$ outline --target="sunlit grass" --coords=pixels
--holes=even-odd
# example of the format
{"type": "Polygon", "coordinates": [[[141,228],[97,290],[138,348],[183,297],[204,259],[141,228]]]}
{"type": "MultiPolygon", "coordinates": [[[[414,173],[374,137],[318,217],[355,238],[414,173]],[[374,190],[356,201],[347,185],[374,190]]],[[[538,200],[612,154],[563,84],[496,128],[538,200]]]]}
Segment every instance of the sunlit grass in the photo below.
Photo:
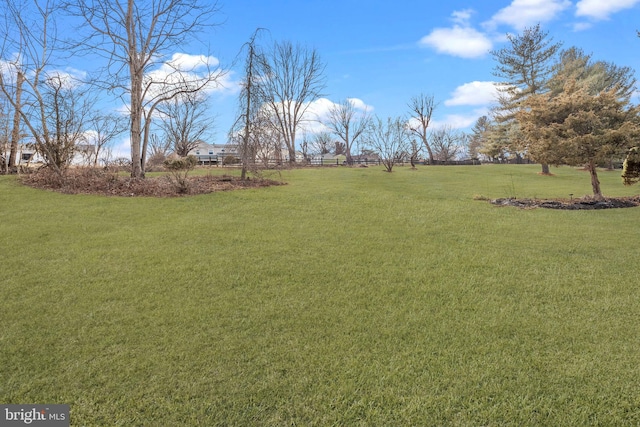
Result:
{"type": "MultiPolygon", "coordinates": [[[[577,197],[591,193],[588,175],[571,168],[553,169],[554,177],[538,176],[536,166],[486,166],[399,168],[389,175],[380,168],[336,168],[284,171],[282,177],[289,185],[170,199],[70,196],[20,187],[12,178],[0,177],[0,237],[2,276],[0,307],[0,401],[8,403],[70,403],[73,425],[559,425],[637,425],[640,421],[639,367],[640,349],[637,265],[640,243],[639,208],[599,211],[562,211],[498,208],[473,197],[577,197]]],[[[639,189],[621,186],[619,172],[601,172],[604,195],[632,195],[639,189]]]]}

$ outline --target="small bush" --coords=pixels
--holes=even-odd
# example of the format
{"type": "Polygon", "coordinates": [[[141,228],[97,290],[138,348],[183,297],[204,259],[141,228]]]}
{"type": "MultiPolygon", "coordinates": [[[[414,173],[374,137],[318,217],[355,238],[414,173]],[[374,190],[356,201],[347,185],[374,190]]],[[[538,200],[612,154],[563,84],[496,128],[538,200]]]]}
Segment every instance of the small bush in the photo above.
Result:
{"type": "Polygon", "coordinates": [[[624,185],[628,186],[637,183],[640,179],[640,153],[637,147],[632,147],[629,151],[624,161],[623,166],[622,177],[624,185]]]}
{"type": "Polygon", "coordinates": [[[167,159],[163,162],[164,167],[170,172],[169,179],[179,193],[184,194],[189,193],[189,183],[187,179],[188,174],[197,164],[197,158],[191,155],[186,157],[174,157],[167,159]]]}
{"type": "Polygon", "coordinates": [[[106,162],[105,169],[111,172],[130,172],[131,170],[132,164],[131,160],[124,157],[120,157],[113,160],[106,162]]]}
{"type": "Polygon", "coordinates": [[[231,155],[227,155],[223,160],[223,165],[234,165],[239,163],[239,159],[231,155]]]}
{"type": "Polygon", "coordinates": [[[167,156],[162,153],[155,153],[147,160],[146,167],[146,171],[164,171],[164,166],[163,168],[164,163],[167,159],[167,156]]]}

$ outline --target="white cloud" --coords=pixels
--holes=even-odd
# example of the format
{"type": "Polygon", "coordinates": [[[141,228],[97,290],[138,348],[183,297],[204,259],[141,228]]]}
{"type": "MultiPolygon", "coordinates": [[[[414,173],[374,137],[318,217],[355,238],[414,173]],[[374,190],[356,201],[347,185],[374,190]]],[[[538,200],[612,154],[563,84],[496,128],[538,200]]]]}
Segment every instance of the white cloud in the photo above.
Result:
{"type": "Polygon", "coordinates": [[[490,104],[496,100],[497,92],[494,82],[486,81],[473,81],[457,87],[452,94],[452,97],[443,103],[447,106],[452,106],[469,105],[473,106],[490,104]]]}
{"type": "Polygon", "coordinates": [[[107,147],[106,152],[99,157],[108,157],[111,161],[120,158],[131,159],[131,142],[130,137],[126,137],[111,146],[107,147]]]}
{"type": "Polygon", "coordinates": [[[192,55],[184,53],[175,53],[170,60],[163,66],[171,66],[172,68],[182,70],[188,72],[194,72],[205,67],[216,68],[218,67],[220,63],[218,59],[212,56],[198,55],[192,55]]]}
{"type": "MultiPolygon", "coordinates": [[[[441,129],[447,127],[454,129],[465,129],[471,127],[476,121],[478,117],[486,114],[486,110],[482,109],[468,114],[449,114],[440,119],[432,119],[429,124],[429,131],[441,129]]],[[[419,128],[420,124],[418,120],[412,117],[408,120],[407,125],[411,128],[419,128]]]]}
{"type": "Polygon", "coordinates": [[[205,86],[204,90],[209,93],[218,92],[227,92],[236,93],[239,89],[239,83],[232,80],[232,73],[221,69],[219,60],[215,57],[202,55],[193,55],[182,53],[175,53],[170,59],[161,65],[158,69],[154,70],[147,74],[146,78],[151,80],[155,86],[157,91],[162,90],[166,85],[177,84],[184,81],[189,82],[195,85],[200,84],[210,77],[214,79],[205,86]]]}
{"type": "Polygon", "coordinates": [[[368,105],[362,100],[358,98],[348,98],[347,100],[351,103],[356,110],[358,110],[370,112],[374,109],[372,106],[368,105]]]}
{"type": "Polygon", "coordinates": [[[579,23],[574,23],[572,27],[574,32],[584,31],[585,30],[590,29],[593,25],[592,23],[582,22],[577,22],[579,23]]]}
{"type": "Polygon", "coordinates": [[[474,114],[465,115],[459,114],[450,114],[439,120],[433,120],[430,125],[430,129],[435,130],[440,129],[444,127],[450,127],[454,129],[464,129],[472,126],[480,115],[474,114]]]}
{"type": "Polygon", "coordinates": [[[46,78],[51,80],[56,87],[58,85],[62,88],[67,89],[71,89],[76,88],[82,85],[82,80],[86,79],[86,73],[79,70],[71,69],[64,70],[54,70],[46,72],[46,78]]]}
{"type": "Polygon", "coordinates": [[[465,26],[468,26],[471,17],[474,12],[474,10],[470,9],[463,9],[465,10],[455,11],[452,14],[452,18],[451,18],[454,23],[465,26]]]}
{"type": "Polygon", "coordinates": [[[470,19],[475,10],[469,9],[463,9],[465,10],[454,11],[451,16],[451,21],[455,24],[450,28],[435,28],[431,33],[420,40],[419,44],[426,47],[430,47],[436,50],[437,52],[465,58],[476,58],[484,55],[491,50],[493,45],[489,37],[473,28],[470,24],[470,19]]]}
{"type": "Polygon", "coordinates": [[[483,56],[492,49],[492,42],[486,35],[470,27],[466,26],[455,25],[451,28],[436,28],[431,33],[420,40],[421,45],[433,48],[438,52],[465,58],[475,58],[483,56]]]}
{"type": "Polygon", "coordinates": [[[330,100],[326,98],[321,98],[308,104],[304,117],[305,121],[321,121],[327,117],[329,111],[335,104],[330,100]]]}
{"type": "MultiPolygon", "coordinates": [[[[501,24],[506,24],[516,29],[521,30],[528,26],[532,26],[538,23],[550,21],[554,19],[563,11],[572,5],[571,1],[567,0],[513,0],[510,5],[498,11],[489,21],[484,24],[488,29],[494,29],[501,24]]],[[[603,0],[594,0],[598,2],[603,0]]]]}
{"type": "MultiPolygon", "coordinates": [[[[331,109],[338,105],[338,104],[326,98],[321,98],[309,104],[307,108],[301,124],[301,131],[308,134],[312,134],[324,132],[330,132],[329,128],[322,123],[326,120],[331,109]]],[[[374,108],[358,98],[346,98],[354,107],[358,111],[362,113],[366,112],[370,113],[374,108]]]]}
{"type": "Polygon", "coordinates": [[[610,15],[625,9],[632,8],[640,2],[640,0],[579,0],[576,5],[576,16],[582,16],[598,20],[603,20],[608,19],[610,15]]]}
{"type": "MultiPolygon", "coordinates": [[[[330,110],[338,105],[338,104],[326,98],[321,98],[310,103],[307,108],[304,119],[308,121],[312,120],[321,121],[327,118],[330,110]]],[[[365,111],[370,112],[374,109],[372,106],[368,105],[362,100],[358,98],[346,98],[353,106],[357,110],[363,112],[365,111]]]]}

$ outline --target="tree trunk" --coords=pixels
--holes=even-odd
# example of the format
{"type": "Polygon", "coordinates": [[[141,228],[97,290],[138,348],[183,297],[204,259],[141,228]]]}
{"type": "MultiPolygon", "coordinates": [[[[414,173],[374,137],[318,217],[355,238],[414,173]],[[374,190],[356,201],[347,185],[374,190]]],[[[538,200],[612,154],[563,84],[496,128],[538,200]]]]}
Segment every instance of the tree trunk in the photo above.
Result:
{"type": "Polygon", "coordinates": [[[142,89],[143,71],[140,56],[137,51],[136,41],[137,33],[136,22],[134,19],[134,0],[128,0],[127,4],[126,25],[129,55],[129,65],[131,90],[130,123],[131,127],[130,131],[131,143],[131,178],[143,178],[141,145],[142,133],[142,122],[143,108],[142,101],[143,93],[142,89]]]}
{"type": "Polygon", "coordinates": [[[8,172],[14,169],[17,162],[18,148],[20,137],[21,105],[22,86],[25,78],[22,72],[18,71],[17,77],[16,94],[15,102],[16,102],[11,136],[10,151],[8,162],[8,172]]]}
{"type": "Polygon", "coordinates": [[[142,178],[141,157],[141,125],[140,114],[134,112],[135,107],[132,103],[131,124],[131,159],[132,163],[131,176],[133,178],[142,178]]]}
{"type": "Polygon", "coordinates": [[[295,164],[296,162],[296,158],[295,141],[288,147],[289,157],[289,163],[291,164],[295,164]]]}
{"type": "Polygon", "coordinates": [[[594,197],[594,198],[599,200],[603,199],[603,197],[600,186],[600,182],[597,175],[596,165],[594,162],[590,162],[587,167],[590,173],[591,181],[594,197]]]}
{"type": "Polygon", "coordinates": [[[433,165],[434,163],[434,156],[432,151],[428,143],[426,142],[424,142],[424,144],[427,149],[428,154],[429,158],[429,165],[433,165]]]}
{"type": "Polygon", "coordinates": [[[547,175],[551,174],[550,173],[549,165],[547,164],[541,164],[542,172],[542,174],[547,175]]]}

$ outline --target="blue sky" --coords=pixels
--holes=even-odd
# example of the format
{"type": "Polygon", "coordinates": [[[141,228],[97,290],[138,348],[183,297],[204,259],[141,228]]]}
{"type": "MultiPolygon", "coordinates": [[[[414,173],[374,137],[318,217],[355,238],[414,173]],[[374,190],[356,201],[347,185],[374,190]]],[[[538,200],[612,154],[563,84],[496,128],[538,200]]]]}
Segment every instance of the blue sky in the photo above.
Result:
{"type": "MultiPolygon", "coordinates": [[[[326,100],[313,108],[320,116],[330,103],[347,98],[358,98],[372,112],[382,117],[404,115],[410,98],[422,92],[433,95],[439,104],[434,116],[437,125],[446,124],[466,129],[481,115],[486,113],[493,99],[494,62],[488,51],[505,46],[505,34],[518,32],[539,22],[554,40],[562,42],[564,48],[578,46],[598,60],[605,60],[640,71],[640,40],[635,32],[640,26],[640,0],[485,0],[481,2],[468,0],[431,1],[405,0],[392,1],[318,0],[295,1],[274,0],[270,1],[222,1],[220,17],[225,22],[206,38],[212,53],[223,65],[230,62],[255,29],[261,27],[270,30],[265,40],[290,40],[316,49],[326,63],[326,100]]],[[[213,110],[219,115],[216,140],[222,142],[232,121],[235,110],[235,91],[231,87],[213,94],[213,110]]],[[[240,77],[233,71],[229,77],[229,84],[240,77]]],[[[192,55],[205,52],[187,51],[192,55]]]]}
{"type": "MultiPolygon", "coordinates": [[[[421,93],[432,94],[439,104],[434,114],[434,126],[448,125],[467,130],[479,116],[486,114],[493,101],[495,76],[491,73],[496,65],[488,51],[505,46],[506,35],[540,23],[553,39],[563,43],[564,48],[576,46],[593,55],[594,59],[610,61],[640,71],[640,39],[635,31],[640,28],[640,0],[450,0],[446,1],[404,0],[391,1],[321,0],[219,0],[220,12],[215,18],[222,23],[206,34],[199,34],[200,43],[185,46],[172,57],[185,61],[203,54],[212,56],[209,61],[228,71],[223,86],[211,92],[211,112],[218,117],[213,142],[224,143],[236,112],[240,63],[236,70],[231,66],[243,45],[258,26],[269,30],[263,42],[287,40],[316,49],[326,64],[326,97],[310,107],[321,118],[332,104],[348,98],[359,100],[355,104],[381,117],[407,115],[409,99],[421,93]]],[[[129,155],[128,138],[123,138],[114,149],[116,154],[129,155]]]]}

